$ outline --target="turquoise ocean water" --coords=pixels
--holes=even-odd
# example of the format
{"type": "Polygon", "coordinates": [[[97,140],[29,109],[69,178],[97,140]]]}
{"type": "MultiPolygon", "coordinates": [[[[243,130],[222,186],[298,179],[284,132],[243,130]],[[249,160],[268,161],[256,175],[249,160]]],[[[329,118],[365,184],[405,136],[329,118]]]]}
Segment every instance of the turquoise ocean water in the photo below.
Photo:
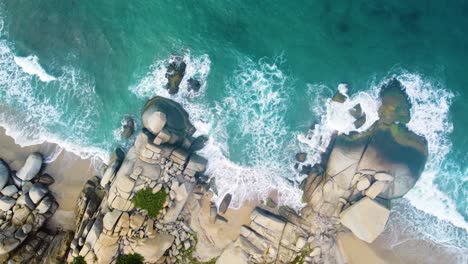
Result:
{"type": "Polygon", "coordinates": [[[297,189],[298,177],[292,167],[294,155],[299,150],[307,151],[311,162],[316,161],[333,130],[346,133],[352,130],[350,117],[339,114],[340,107],[327,100],[342,82],[350,84],[350,105],[359,102],[370,115],[365,126],[370,126],[379,103],[377,99],[378,87],[392,76],[403,82],[413,104],[410,129],[428,139],[430,153],[426,169],[416,187],[395,204],[404,219],[398,219],[415,234],[447,246],[464,250],[468,249],[468,117],[468,79],[466,74],[468,67],[468,16],[468,3],[461,1],[302,1],[208,1],[151,1],[3,0],[0,5],[0,122],[21,146],[50,141],[84,157],[106,159],[117,145],[127,143],[119,136],[123,115],[131,115],[138,120],[144,102],[153,95],[169,96],[163,88],[165,68],[169,57],[174,54],[182,56],[187,63],[187,72],[182,84],[181,93],[173,97],[187,108],[200,134],[208,134],[211,140],[202,153],[210,158],[209,174],[217,179],[220,198],[227,192],[234,193],[233,206],[238,206],[247,199],[264,197],[273,188],[281,192],[281,203],[300,208],[300,193],[297,189]],[[186,92],[186,82],[191,76],[202,81],[202,90],[197,94],[186,92]],[[304,136],[312,123],[318,123],[309,140],[304,136]]]}

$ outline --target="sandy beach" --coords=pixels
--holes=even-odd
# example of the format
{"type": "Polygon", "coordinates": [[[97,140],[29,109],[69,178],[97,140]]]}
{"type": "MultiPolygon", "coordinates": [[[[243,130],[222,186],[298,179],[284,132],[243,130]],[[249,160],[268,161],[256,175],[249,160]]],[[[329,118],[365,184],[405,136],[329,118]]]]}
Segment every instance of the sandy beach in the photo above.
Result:
{"type": "Polygon", "coordinates": [[[77,198],[85,183],[88,179],[97,173],[90,159],[82,159],[78,156],[74,154],[61,149],[58,145],[46,142],[41,144],[24,147],[17,145],[12,137],[5,134],[5,129],[0,126],[0,158],[7,162],[12,170],[18,170],[24,163],[29,154],[33,152],[38,152],[42,154],[45,160],[49,158],[56,158],[51,162],[44,165],[44,173],[47,173],[55,179],[55,183],[51,185],[50,189],[55,197],[60,206],[58,210],[48,222],[49,228],[54,229],[72,230],[74,221],[74,210],[77,198]],[[59,152],[60,154],[54,157],[59,152]]]}

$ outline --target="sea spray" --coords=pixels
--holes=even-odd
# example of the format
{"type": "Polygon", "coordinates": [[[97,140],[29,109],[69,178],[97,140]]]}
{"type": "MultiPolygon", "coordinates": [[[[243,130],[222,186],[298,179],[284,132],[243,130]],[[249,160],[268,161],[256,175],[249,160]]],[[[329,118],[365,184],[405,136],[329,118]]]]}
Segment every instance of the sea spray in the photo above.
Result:
{"type": "Polygon", "coordinates": [[[207,55],[195,56],[188,53],[183,56],[187,66],[186,73],[181,83],[181,88],[178,94],[170,95],[164,87],[167,81],[165,75],[168,60],[158,60],[151,66],[148,74],[136,85],[129,89],[140,98],[148,98],[158,95],[170,98],[180,103],[188,112],[191,120],[197,129],[197,134],[205,134],[209,136],[208,144],[199,153],[209,159],[207,174],[211,177],[216,179],[217,193],[214,198],[216,203],[220,203],[225,194],[230,193],[234,196],[230,206],[237,209],[248,200],[265,200],[271,192],[278,190],[279,204],[286,204],[296,209],[302,207],[301,198],[302,192],[292,184],[285,179],[294,173],[289,166],[289,162],[285,144],[286,126],[282,116],[287,105],[287,94],[284,86],[286,78],[275,63],[269,63],[263,60],[257,63],[246,58],[240,65],[238,69],[226,83],[227,96],[220,102],[216,102],[211,108],[203,97],[208,85],[207,80],[211,63],[207,55]],[[186,87],[188,78],[198,78],[203,85],[199,92],[189,92],[186,87]],[[241,156],[245,159],[231,160],[234,154],[229,146],[236,146],[236,156],[241,156]]]}
{"type": "Polygon", "coordinates": [[[48,82],[56,80],[56,77],[53,76],[48,74],[42,67],[39,63],[39,61],[38,57],[34,55],[29,55],[31,56],[24,57],[20,57],[14,56],[14,60],[17,65],[21,67],[24,72],[31,75],[35,75],[39,77],[39,79],[43,82],[48,82]]]}
{"type": "MultiPolygon", "coordinates": [[[[21,146],[27,146],[39,144],[46,142],[54,143],[84,158],[96,158],[104,161],[108,159],[110,146],[100,147],[94,146],[90,143],[85,141],[87,137],[86,133],[93,127],[93,121],[97,120],[99,101],[95,98],[94,84],[87,82],[88,78],[83,77],[81,73],[72,67],[64,66],[61,70],[62,74],[53,81],[36,81],[42,77],[37,76],[38,72],[31,72],[25,71],[25,66],[18,65],[14,53],[5,40],[0,40],[0,99],[4,104],[0,113],[0,125],[6,129],[6,134],[14,138],[15,142],[21,146]],[[76,107],[73,111],[73,116],[64,115],[71,110],[67,108],[72,105],[76,107]],[[68,131],[68,133],[59,135],[51,131],[68,131]],[[15,109],[22,109],[21,112],[15,109]]],[[[35,65],[36,69],[43,68],[39,65],[35,65]]]]}
{"type": "Polygon", "coordinates": [[[378,100],[378,94],[382,86],[393,78],[397,78],[402,84],[412,104],[411,113],[411,119],[407,126],[412,131],[426,138],[428,142],[429,154],[425,169],[416,185],[405,197],[414,208],[406,206],[404,209],[417,215],[400,221],[414,230],[419,234],[424,234],[427,238],[439,243],[461,247],[467,247],[466,239],[468,226],[462,215],[458,212],[454,201],[438,188],[435,180],[440,177],[451,178],[463,177],[459,171],[454,169],[445,171],[443,166],[451,149],[451,144],[449,136],[453,128],[449,116],[449,110],[453,94],[442,88],[434,82],[430,82],[419,75],[404,72],[399,74],[393,74],[379,82],[373,81],[369,88],[351,96],[343,105],[324,98],[333,94],[327,87],[319,85],[310,85],[310,92],[315,101],[312,105],[315,113],[321,115],[320,120],[308,134],[298,136],[298,140],[304,144],[302,148],[308,150],[308,162],[313,164],[320,161],[320,155],[327,147],[333,132],[341,134],[346,134],[352,131],[363,131],[370,127],[378,118],[377,110],[380,104],[378,100]],[[358,130],[353,127],[354,118],[347,111],[359,102],[367,118],[365,125],[358,130]],[[326,102],[324,108],[319,105],[317,97],[326,102]],[[441,230],[442,225],[445,229],[441,230]]]}
{"type": "Polygon", "coordinates": [[[344,84],[340,84],[337,89],[348,98],[344,103],[335,102],[330,99],[332,92],[326,87],[322,85],[308,85],[308,93],[309,97],[314,99],[311,104],[311,108],[315,115],[320,117],[319,121],[309,130],[307,134],[299,134],[297,137],[298,141],[304,144],[301,148],[309,153],[307,157],[307,163],[314,164],[319,163],[321,158],[321,154],[326,150],[329,145],[334,132],[341,134],[348,134],[353,131],[360,132],[364,131],[371,127],[378,119],[378,109],[380,105],[378,94],[378,89],[374,88],[367,92],[359,92],[350,96],[349,97],[347,89],[344,84]],[[366,114],[366,122],[357,130],[354,124],[355,118],[350,114],[349,110],[355,106],[360,103],[362,111],[366,114]]]}
{"type": "Polygon", "coordinates": [[[201,152],[210,157],[208,168],[209,174],[216,179],[218,194],[215,198],[218,204],[227,192],[233,194],[232,207],[239,208],[245,200],[265,200],[271,192],[278,191],[279,204],[299,209],[302,205],[301,200],[302,192],[292,183],[288,182],[287,178],[295,174],[291,168],[293,153],[291,144],[293,140],[288,133],[287,125],[284,119],[284,114],[288,109],[289,102],[288,93],[291,89],[288,85],[289,79],[280,69],[277,60],[270,62],[263,58],[257,63],[247,59],[240,63],[240,67],[226,83],[227,96],[222,102],[218,103],[216,108],[217,116],[222,117],[216,121],[208,146],[201,152]]]}

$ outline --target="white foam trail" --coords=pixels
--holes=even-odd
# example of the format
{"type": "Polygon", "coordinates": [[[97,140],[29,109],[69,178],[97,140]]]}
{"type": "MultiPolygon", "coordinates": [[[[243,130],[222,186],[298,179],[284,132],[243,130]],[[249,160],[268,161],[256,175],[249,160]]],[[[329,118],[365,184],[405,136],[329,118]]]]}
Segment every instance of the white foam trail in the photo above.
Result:
{"type": "Polygon", "coordinates": [[[235,73],[235,77],[226,86],[227,97],[216,108],[216,115],[222,117],[215,124],[207,146],[201,152],[209,157],[208,172],[210,176],[215,177],[218,193],[215,197],[216,203],[220,203],[225,194],[229,193],[233,195],[231,206],[238,209],[247,200],[265,200],[271,192],[277,191],[279,195],[279,204],[298,209],[304,206],[301,202],[302,191],[285,179],[296,173],[288,166],[292,164],[288,150],[287,127],[283,118],[288,106],[288,90],[286,86],[287,78],[278,67],[277,62],[270,63],[262,60],[258,63],[245,60],[241,66],[241,70],[235,73]],[[242,161],[234,162],[228,158],[232,155],[231,151],[244,157],[242,161]],[[236,149],[230,150],[228,146],[227,141],[236,149]]]}
{"type": "Polygon", "coordinates": [[[405,197],[418,209],[435,216],[439,219],[451,222],[455,226],[463,228],[468,231],[468,224],[457,210],[454,201],[444,193],[440,191],[438,187],[434,182],[436,177],[447,177],[450,172],[443,171],[442,165],[452,146],[448,135],[453,131],[453,126],[449,118],[449,110],[453,94],[443,89],[436,87],[433,83],[423,80],[419,75],[406,73],[396,77],[403,84],[412,104],[411,113],[411,119],[407,126],[412,131],[419,135],[423,136],[428,140],[429,157],[424,171],[421,177],[414,187],[405,197]]]}
{"type": "Polygon", "coordinates": [[[180,103],[187,111],[193,124],[197,129],[197,134],[204,134],[209,135],[209,142],[199,153],[209,159],[207,174],[216,179],[218,195],[214,197],[216,203],[220,203],[225,194],[230,193],[234,196],[229,207],[238,208],[245,202],[251,200],[265,200],[270,192],[279,190],[279,203],[289,205],[294,208],[299,209],[302,205],[300,201],[302,192],[285,180],[288,164],[276,158],[285,156],[281,141],[285,133],[285,126],[282,116],[286,103],[283,98],[287,98],[283,85],[286,78],[275,64],[246,62],[236,74],[233,81],[227,85],[228,97],[211,108],[201,95],[205,93],[207,86],[206,79],[210,70],[210,61],[207,55],[195,57],[189,53],[184,56],[184,60],[187,64],[186,74],[183,78],[178,95],[169,95],[164,88],[167,81],[165,76],[168,60],[160,60],[153,65],[145,78],[135,86],[129,89],[139,97],[146,98],[158,95],[170,98],[180,103]],[[234,121],[239,127],[238,136],[251,136],[254,141],[243,150],[250,161],[248,165],[230,161],[229,147],[227,141],[233,139],[228,137],[227,126],[234,121]],[[188,92],[186,88],[186,80],[194,76],[203,83],[199,93],[188,92]]]}
{"type": "Polygon", "coordinates": [[[348,134],[353,131],[361,132],[366,130],[372,126],[378,119],[378,110],[380,103],[377,89],[372,89],[368,92],[360,92],[349,97],[347,94],[347,89],[344,84],[340,84],[337,89],[349,98],[343,103],[335,102],[330,99],[329,95],[323,95],[325,87],[313,85],[309,85],[308,93],[310,97],[314,98],[313,110],[317,116],[320,116],[320,120],[306,135],[300,134],[297,137],[300,142],[309,146],[304,150],[308,150],[307,163],[314,164],[320,162],[321,155],[327,148],[334,132],[341,134],[348,134]],[[355,118],[348,111],[360,103],[362,111],[366,114],[366,122],[357,130],[354,125],[355,118]]]}
{"type": "Polygon", "coordinates": [[[64,149],[62,147],[58,146],[54,149],[54,152],[52,153],[44,159],[44,163],[49,164],[47,163],[51,163],[57,159],[60,155],[64,149]]]}
{"type": "Polygon", "coordinates": [[[48,82],[56,80],[56,78],[55,77],[50,75],[43,69],[39,63],[39,61],[38,57],[34,55],[29,55],[31,56],[24,57],[20,57],[14,56],[14,60],[17,65],[21,67],[24,72],[31,75],[35,75],[39,77],[39,79],[43,82],[48,82]]]}
{"type": "MultiPolygon", "coordinates": [[[[457,210],[455,203],[448,195],[441,191],[434,182],[437,177],[457,177],[462,176],[461,172],[443,171],[443,164],[452,147],[449,136],[454,128],[449,118],[449,110],[453,94],[446,90],[437,86],[433,83],[425,80],[417,74],[403,73],[399,75],[393,75],[379,83],[373,85],[365,92],[361,92],[352,96],[345,104],[335,103],[328,99],[324,108],[319,106],[318,98],[330,97],[331,93],[325,94],[327,88],[322,86],[310,86],[310,90],[316,101],[313,105],[315,111],[321,118],[319,123],[306,135],[298,135],[299,142],[305,143],[309,150],[308,161],[313,164],[320,161],[320,156],[329,144],[333,130],[343,135],[353,131],[364,131],[378,119],[377,111],[379,106],[378,95],[381,86],[393,78],[397,78],[403,85],[412,104],[411,113],[411,120],[407,125],[410,130],[426,138],[428,142],[429,154],[425,169],[416,185],[405,197],[415,209],[413,213],[422,214],[427,213],[436,219],[429,220],[430,216],[426,216],[427,223],[406,221],[407,223],[420,232],[426,234],[428,238],[439,243],[456,240],[461,237],[466,236],[466,232],[460,235],[455,227],[459,227],[468,230],[468,224],[457,210]],[[368,118],[365,125],[359,130],[354,129],[352,125],[354,119],[349,115],[348,110],[359,102],[368,118]],[[453,224],[450,228],[443,221],[453,224]],[[443,231],[439,230],[440,225],[445,227],[443,231]],[[456,176],[450,175],[455,172],[456,176]]],[[[340,91],[345,92],[344,86],[339,86],[340,91]]],[[[454,179],[459,182],[464,179],[454,179]]]]}
{"type": "MultiPolygon", "coordinates": [[[[33,80],[35,76],[25,71],[36,72],[44,80],[51,80],[47,76],[42,74],[38,68],[30,69],[28,63],[20,59],[20,64],[14,54],[7,41],[0,39],[0,100],[3,104],[0,113],[0,125],[5,128],[7,135],[13,138],[17,144],[23,147],[33,145],[41,144],[45,142],[54,143],[83,158],[93,158],[104,161],[108,160],[109,154],[105,148],[93,147],[81,141],[87,137],[87,132],[94,125],[92,121],[96,118],[95,106],[100,104],[95,99],[94,85],[84,82],[81,74],[71,67],[64,67],[60,70],[64,73],[53,82],[40,83],[33,80]],[[51,127],[69,132],[63,136],[51,133],[51,127]],[[77,109],[68,111],[71,101],[77,109]],[[65,116],[66,113],[74,112],[74,116],[65,116]]],[[[5,32],[0,32],[1,36],[5,32]]]]}

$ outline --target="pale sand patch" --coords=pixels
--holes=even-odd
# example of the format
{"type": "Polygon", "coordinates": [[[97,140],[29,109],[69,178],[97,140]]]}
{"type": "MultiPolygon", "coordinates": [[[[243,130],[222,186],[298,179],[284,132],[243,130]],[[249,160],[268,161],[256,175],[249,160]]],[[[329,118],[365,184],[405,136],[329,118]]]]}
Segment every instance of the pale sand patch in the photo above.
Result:
{"type": "MultiPolygon", "coordinates": [[[[59,204],[59,208],[52,218],[48,222],[49,229],[57,229],[72,230],[74,222],[74,210],[78,196],[87,180],[97,174],[91,160],[87,159],[82,159],[78,156],[72,153],[62,150],[55,160],[48,164],[44,164],[44,168],[43,172],[49,174],[54,178],[55,182],[50,189],[59,204]]],[[[29,154],[33,152],[38,152],[42,154],[45,159],[51,157],[61,149],[58,145],[50,143],[45,143],[26,147],[22,147],[16,144],[13,139],[5,134],[5,129],[0,126],[0,158],[7,162],[10,166],[12,170],[18,170],[24,163],[29,154]]]]}
{"type": "Polygon", "coordinates": [[[374,248],[372,244],[369,244],[359,239],[350,232],[346,233],[340,233],[336,236],[337,246],[341,252],[342,256],[344,257],[343,262],[349,264],[379,264],[402,263],[390,252],[382,252],[374,248]]]}
{"type": "MultiPolygon", "coordinates": [[[[219,256],[223,250],[239,237],[241,225],[250,225],[250,215],[256,206],[255,203],[244,204],[240,209],[228,209],[225,214],[221,214],[221,216],[227,219],[228,223],[210,223],[210,210],[212,197],[212,193],[208,192],[200,201],[199,211],[193,212],[191,219],[191,226],[198,236],[198,243],[195,251],[194,256],[204,261],[208,261],[215,257],[219,256]]],[[[199,201],[191,201],[197,203],[199,201]]]]}

